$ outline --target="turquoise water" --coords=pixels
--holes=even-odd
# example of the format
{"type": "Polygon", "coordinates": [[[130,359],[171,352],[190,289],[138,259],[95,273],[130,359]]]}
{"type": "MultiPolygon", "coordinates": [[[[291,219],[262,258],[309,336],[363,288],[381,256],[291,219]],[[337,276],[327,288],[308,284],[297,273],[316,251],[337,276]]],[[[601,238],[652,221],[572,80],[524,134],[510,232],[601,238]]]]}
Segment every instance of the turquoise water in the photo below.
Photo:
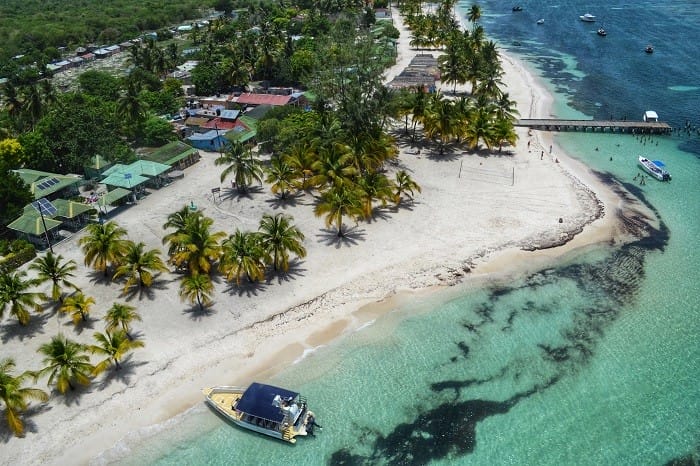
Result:
{"type": "MultiPolygon", "coordinates": [[[[672,137],[640,138],[629,135],[573,134],[557,135],[557,143],[608,178],[620,179],[641,200],[657,212],[663,223],[646,238],[628,246],[607,245],[563,260],[555,267],[480,288],[463,285],[410,302],[341,341],[319,350],[270,382],[299,389],[307,396],[324,430],[291,446],[232,428],[200,404],[143,442],[128,442],[117,463],[126,464],[228,464],[257,465],[377,464],[414,465],[428,464],[661,465],[677,458],[700,455],[700,286],[697,279],[700,268],[700,163],[697,138],[680,132],[672,137]],[[674,177],[671,183],[648,182],[642,187],[634,179],[639,154],[663,159],[674,177]]],[[[657,8],[658,2],[634,2],[635,8],[616,2],[590,1],[585,10],[605,17],[611,56],[591,69],[588,36],[582,52],[565,41],[578,27],[578,2],[564,1],[556,9],[576,15],[568,29],[547,18],[547,30],[532,40],[532,49],[551,49],[544,60],[531,50],[519,51],[557,93],[557,115],[565,117],[581,113],[601,117],[614,108],[616,114],[638,115],[653,108],[666,120],[682,127],[693,104],[697,120],[699,71],[697,62],[683,68],[655,53],[656,74],[673,76],[643,91],[620,93],[619,87],[649,85],[644,67],[628,56],[630,47],[615,52],[615,29],[631,40],[652,9],[655,24],[669,25],[668,34],[691,44],[700,39],[699,21],[677,26],[677,12],[689,15],[688,2],[663,2],[668,10],[657,8]],[[602,86],[598,75],[611,76],[628,73],[626,82],[602,86]]],[[[508,6],[494,0],[480,3],[485,10],[484,26],[503,44],[521,35],[508,6]]],[[[523,18],[544,16],[533,2],[523,2],[523,18]]],[[[659,53],[674,39],[657,35],[654,43],[659,53]]]]}

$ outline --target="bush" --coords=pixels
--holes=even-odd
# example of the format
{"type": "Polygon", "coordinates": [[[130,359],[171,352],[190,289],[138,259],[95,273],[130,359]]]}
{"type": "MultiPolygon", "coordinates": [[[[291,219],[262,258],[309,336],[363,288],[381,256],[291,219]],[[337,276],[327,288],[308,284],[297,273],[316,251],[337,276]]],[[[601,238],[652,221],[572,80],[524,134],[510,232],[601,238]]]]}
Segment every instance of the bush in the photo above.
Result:
{"type": "Polygon", "coordinates": [[[34,246],[26,240],[22,239],[17,239],[12,241],[10,245],[10,249],[11,251],[16,253],[29,248],[34,249],[34,246]]]}
{"type": "Polygon", "coordinates": [[[16,244],[25,243],[25,248],[14,251],[14,250],[0,262],[0,273],[4,274],[9,273],[19,268],[24,264],[33,260],[36,256],[36,251],[33,245],[24,240],[15,240],[12,244],[18,243],[16,244]]]}

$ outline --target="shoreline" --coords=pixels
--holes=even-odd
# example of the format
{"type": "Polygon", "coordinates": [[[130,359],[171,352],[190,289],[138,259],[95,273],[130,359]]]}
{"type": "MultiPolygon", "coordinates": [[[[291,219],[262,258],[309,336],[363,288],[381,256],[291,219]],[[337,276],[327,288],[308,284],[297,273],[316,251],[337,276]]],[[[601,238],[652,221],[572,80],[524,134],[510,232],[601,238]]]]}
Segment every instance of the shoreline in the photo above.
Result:
{"type": "MultiPolygon", "coordinates": [[[[177,298],[175,276],[158,291],[158,301],[136,302],[145,321],[134,326],[144,337],[146,348],[133,353],[130,377],[112,381],[102,390],[92,387],[84,391],[68,406],[56,395],[42,412],[24,419],[36,425],[36,433],[29,431],[25,439],[9,439],[4,446],[7,461],[17,464],[81,464],[96,460],[134,432],[162,423],[202,402],[200,389],[208,384],[243,383],[278,372],[310,349],[335,341],[391,309],[394,303],[414,293],[428,294],[452,285],[510,275],[520,267],[538,266],[587,247],[625,238],[614,213],[625,207],[624,201],[579,162],[556,149],[558,161],[540,159],[527,148],[527,140],[538,151],[552,143],[550,134],[537,132],[531,137],[522,129],[513,157],[478,158],[466,152],[453,162],[440,162],[402,151],[400,159],[425,190],[410,209],[397,209],[386,222],[382,218],[355,228],[355,244],[334,246],[322,231],[322,220],[300,209],[310,210],[308,205],[290,208],[296,224],[306,232],[309,254],[294,277],[286,281],[274,279],[261,290],[236,290],[219,283],[212,313],[195,320],[177,298]],[[503,172],[512,165],[518,169],[518,182],[512,192],[504,185],[483,180],[484,169],[503,172]],[[454,168],[461,158],[467,167],[467,184],[454,177],[454,168]],[[545,236],[553,247],[526,251],[522,248],[545,236]],[[555,179],[542,187],[543,173],[555,179]],[[66,449],[66,438],[81,439],[66,449]],[[504,199],[493,199],[494,193],[504,193],[504,199]],[[554,194],[564,199],[551,203],[554,194]],[[493,205],[476,205],[490,199],[493,205]],[[465,234],[455,238],[455,230],[465,234]],[[463,203],[453,202],[460,195],[463,203]]],[[[115,219],[133,238],[158,248],[163,231],[157,228],[168,213],[192,199],[229,234],[234,228],[253,229],[270,196],[266,190],[252,201],[232,197],[218,206],[207,198],[208,187],[221,170],[212,164],[216,154],[205,153],[202,161],[187,170],[185,179],[154,193],[115,219]],[[249,202],[259,209],[252,215],[249,202]]],[[[548,115],[553,99],[518,60],[501,52],[509,91],[518,105],[528,107],[531,114],[548,115]]],[[[119,296],[117,287],[91,282],[86,271],[82,281],[101,309],[119,296]]],[[[77,336],[64,319],[49,317],[44,326],[42,339],[54,335],[57,328],[71,338],[85,342],[87,335],[77,336]]],[[[74,244],[79,234],[57,247],[57,252],[82,264],[82,257],[74,244]]],[[[407,37],[402,32],[399,47],[403,55],[395,67],[418,52],[409,49],[407,37]]],[[[9,339],[10,354],[27,342],[9,339]]],[[[17,361],[34,369],[28,354],[17,361]]],[[[28,343],[38,346],[38,337],[28,343]]],[[[36,386],[44,389],[43,378],[36,386]]]]}

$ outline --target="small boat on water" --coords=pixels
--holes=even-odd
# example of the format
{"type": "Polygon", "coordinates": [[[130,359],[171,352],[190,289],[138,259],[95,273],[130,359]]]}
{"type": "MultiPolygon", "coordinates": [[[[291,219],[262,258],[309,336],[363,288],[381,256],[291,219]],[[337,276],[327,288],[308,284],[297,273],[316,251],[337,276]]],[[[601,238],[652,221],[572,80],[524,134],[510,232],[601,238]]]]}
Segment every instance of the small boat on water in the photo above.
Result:
{"type": "Polygon", "coordinates": [[[606,30],[602,27],[601,27],[597,30],[597,34],[600,36],[601,36],[605,37],[607,34],[606,30]]]}
{"type": "Polygon", "coordinates": [[[653,53],[654,51],[654,47],[651,45],[647,45],[645,48],[645,52],[649,54],[653,53]]]}
{"type": "Polygon", "coordinates": [[[652,176],[658,180],[663,181],[670,181],[671,177],[670,173],[665,169],[663,162],[656,160],[652,161],[645,157],[639,155],[639,163],[642,168],[652,176]]]}
{"type": "Polygon", "coordinates": [[[314,414],[307,407],[306,399],[295,392],[286,389],[259,383],[253,383],[247,388],[224,386],[209,387],[202,390],[207,402],[215,411],[226,419],[241,427],[291,443],[295,443],[297,436],[313,435],[314,427],[320,427],[315,422],[314,414]]]}
{"type": "Polygon", "coordinates": [[[522,6],[518,5],[514,6],[512,8],[513,13],[514,12],[519,12],[523,10],[522,6]]]}
{"type": "Polygon", "coordinates": [[[538,19],[536,23],[539,25],[540,25],[544,24],[545,20],[542,18],[540,19],[538,19]]]}
{"type": "Polygon", "coordinates": [[[594,22],[596,21],[596,17],[593,15],[589,13],[587,13],[585,14],[580,16],[581,21],[586,22],[594,22]]]}

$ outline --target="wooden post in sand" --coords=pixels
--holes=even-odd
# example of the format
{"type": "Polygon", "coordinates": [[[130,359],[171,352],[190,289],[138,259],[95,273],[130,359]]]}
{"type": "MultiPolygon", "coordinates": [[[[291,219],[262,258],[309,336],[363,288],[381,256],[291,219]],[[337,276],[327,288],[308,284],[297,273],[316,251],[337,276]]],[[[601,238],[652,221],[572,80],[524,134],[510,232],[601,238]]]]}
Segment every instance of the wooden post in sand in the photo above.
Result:
{"type": "Polygon", "coordinates": [[[514,186],[514,167],[512,167],[512,181],[511,186],[514,186]]]}
{"type": "Polygon", "coordinates": [[[459,171],[458,178],[461,178],[462,167],[463,163],[463,158],[460,163],[460,167],[459,171]]]}

